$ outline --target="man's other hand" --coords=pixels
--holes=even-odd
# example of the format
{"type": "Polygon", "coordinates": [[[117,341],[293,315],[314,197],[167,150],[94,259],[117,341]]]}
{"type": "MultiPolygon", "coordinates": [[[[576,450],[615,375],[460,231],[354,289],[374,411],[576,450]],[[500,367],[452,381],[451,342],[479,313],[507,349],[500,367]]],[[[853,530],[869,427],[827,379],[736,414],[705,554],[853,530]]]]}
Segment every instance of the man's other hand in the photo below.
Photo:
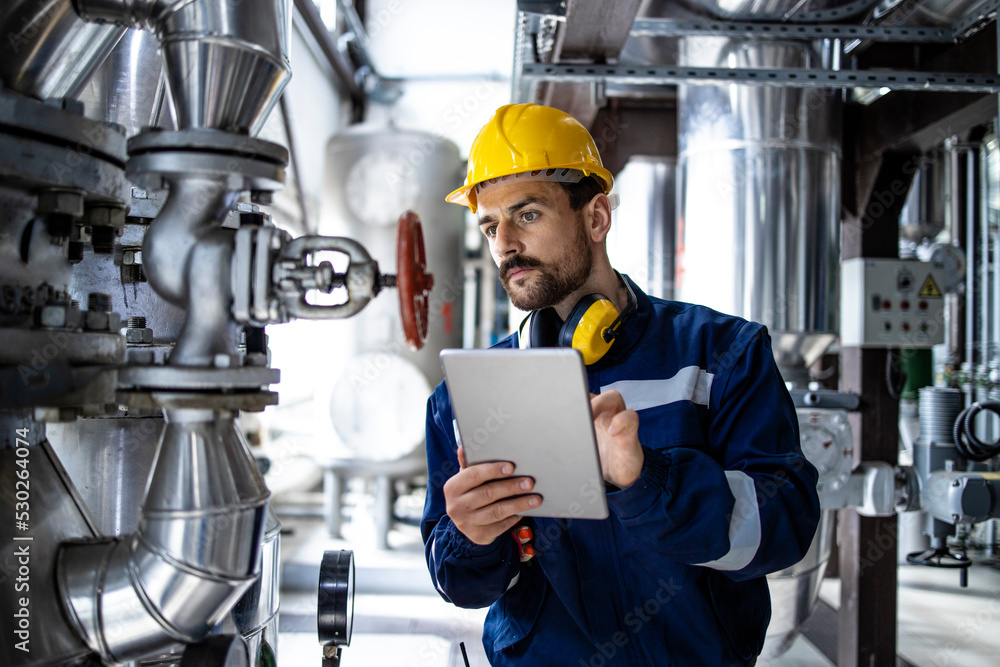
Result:
{"type": "Polygon", "coordinates": [[[443,490],[446,502],[446,512],[458,529],[473,542],[480,545],[487,545],[516,525],[521,518],[520,513],[539,506],[542,500],[540,495],[530,493],[534,486],[532,478],[521,476],[513,477],[514,465],[510,462],[492,462],[467,466],[463,448],[459,446],[458,455],[461,470],[445,483],[443,490]]]}
{"type": "Polygon", "coordinates": [[[612,390],[598,395],[591,394],[591,405],[603,476],[604,480],[621,488],[626,488],[635,482],[641,473],[644,457],[641,444],[638,439],[639,418],[635,411],[627,409],[620,393],[612,390]]]}

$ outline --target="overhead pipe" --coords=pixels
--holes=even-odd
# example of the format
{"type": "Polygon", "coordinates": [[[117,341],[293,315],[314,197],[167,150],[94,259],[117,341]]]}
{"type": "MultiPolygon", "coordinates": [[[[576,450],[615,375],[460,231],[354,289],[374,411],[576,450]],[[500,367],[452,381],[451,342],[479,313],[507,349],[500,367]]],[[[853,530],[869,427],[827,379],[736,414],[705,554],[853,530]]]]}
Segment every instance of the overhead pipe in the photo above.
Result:
{"type": "Polygon", "coordinates": [[[290,67],[287,56],[290,19],[287,0],[248,0],[236,3],[223,0],[73,0],[77,13],[87,21],[115,23],[150,30],[159,38],[167,84],[178,129],[209,128],[256,135],[290,77],[290,67]]]}
{"type": "Polygon", "coordinates": [[[74,10],[70,0],[5,0],[0,12],[0,78],[6,87],[41,100],[76,96],[114,48],[126,31],[124,26],[84,23],[74,10]]]}

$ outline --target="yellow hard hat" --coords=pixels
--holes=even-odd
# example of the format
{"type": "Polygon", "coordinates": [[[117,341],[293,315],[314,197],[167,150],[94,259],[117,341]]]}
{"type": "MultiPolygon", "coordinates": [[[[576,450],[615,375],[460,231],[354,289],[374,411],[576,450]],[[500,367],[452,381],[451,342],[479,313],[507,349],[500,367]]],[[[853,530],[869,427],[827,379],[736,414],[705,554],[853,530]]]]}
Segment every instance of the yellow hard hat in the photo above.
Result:
{"type": "Polygon", "coordinates": [[[465,184],[448,195],[446,201],[470,207],[474,213],[477,209],[475,186],[490,179],[521,173],[556,169],[568,169],[582,171],[585,176],[593,175],[599,178],[606,194],[612,190],[613,176],[603,165],[595,143],[587,129],[569,114],[551,107],[528,103],[501,106],[478,134],[471,147],[465,184]]]}

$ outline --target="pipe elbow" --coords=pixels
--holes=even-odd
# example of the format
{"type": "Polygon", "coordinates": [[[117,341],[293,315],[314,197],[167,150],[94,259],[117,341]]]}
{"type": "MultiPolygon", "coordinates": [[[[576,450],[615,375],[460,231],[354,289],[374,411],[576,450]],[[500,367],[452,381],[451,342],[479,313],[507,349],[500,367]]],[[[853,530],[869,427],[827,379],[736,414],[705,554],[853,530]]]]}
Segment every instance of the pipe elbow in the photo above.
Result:
{"type": "Polygon", "coordinates": [[[209,179],[189,179],[177,178],[171,182],[169,195],[160,213],[152,222],[143,242],[143,256],[147,280],[158,295],[175,305],[186,307],[188,289],[187,270],[194,247],[207,231],[218,226],[228,213],[237,198],[237,193],[230,191],[222,181],[209,179]]]}
{"type": "Polygon", "coordinates": [[[138,532],[118,540],[63,544],[58,554],[57,575],[66,615],[88,647],[108,662],[119,663],[145,658],[175,644],[198,642],[220,623],[260,575],[262,536],[270,494],[231,416],[216,415],[207,410],[180,410],[167,412],[168,421],[147,490],[138,532]]]}

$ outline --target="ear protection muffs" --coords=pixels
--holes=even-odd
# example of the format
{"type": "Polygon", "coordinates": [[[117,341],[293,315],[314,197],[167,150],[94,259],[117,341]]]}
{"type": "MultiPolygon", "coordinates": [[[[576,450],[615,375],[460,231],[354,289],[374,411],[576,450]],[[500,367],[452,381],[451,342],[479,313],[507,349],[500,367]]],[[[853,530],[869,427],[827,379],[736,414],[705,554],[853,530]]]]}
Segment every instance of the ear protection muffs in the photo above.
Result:
{"type": "Polygon", "coordinates": [[[636,308],[636,299],[628,282],[622,279],[628,298],[626,308],[620,313],[609,298],[599,293],[590,294],[579,299],[564,323],[552,307],[529,313],[519,328],[519,347],[571,347],[581,352],[585,365],[595,364],[608,352],[622,324],[633,315],[636,308]]]}

